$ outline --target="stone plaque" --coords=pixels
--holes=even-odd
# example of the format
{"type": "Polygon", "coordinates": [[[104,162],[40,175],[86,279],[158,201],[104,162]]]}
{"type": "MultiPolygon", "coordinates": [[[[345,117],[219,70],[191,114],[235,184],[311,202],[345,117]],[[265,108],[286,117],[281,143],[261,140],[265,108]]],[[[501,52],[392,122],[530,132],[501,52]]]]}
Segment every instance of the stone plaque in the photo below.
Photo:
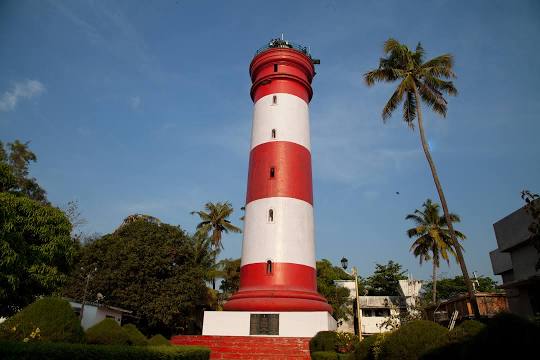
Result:
{"type": "Polygon", "coordinates": [[[250,335],[279,335],[279,314],[250,314],[250,335]]]}

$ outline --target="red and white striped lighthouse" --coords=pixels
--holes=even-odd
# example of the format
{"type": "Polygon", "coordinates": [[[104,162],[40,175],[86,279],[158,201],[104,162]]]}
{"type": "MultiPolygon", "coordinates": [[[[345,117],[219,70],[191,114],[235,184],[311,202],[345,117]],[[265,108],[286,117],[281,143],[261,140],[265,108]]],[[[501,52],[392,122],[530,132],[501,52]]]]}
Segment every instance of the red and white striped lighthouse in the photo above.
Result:
{"type": "Polygon", "coordinates": [[[276,39],[256,54],[250,64],[250,75],[252,80],[251,97],[254,103],[254,109],[248,181],[239,291],[225,304],[224,309],[228,311],[283,312],[332,312],[331,306],[317,291],[315,255],[312,179],[309,122],[309,103],[313,94],[311,83],[315,74],[314,62],[306,48],[293,45],[284,40],[276,39]]]}

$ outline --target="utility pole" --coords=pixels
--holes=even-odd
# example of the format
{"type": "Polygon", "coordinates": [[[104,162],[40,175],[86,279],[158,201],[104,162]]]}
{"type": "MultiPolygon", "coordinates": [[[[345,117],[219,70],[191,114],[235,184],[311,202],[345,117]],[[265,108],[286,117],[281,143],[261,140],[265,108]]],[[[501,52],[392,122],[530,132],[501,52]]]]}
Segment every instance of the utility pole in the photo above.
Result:
{"type": "MultiPolygon", "coordinates": [[[[86,299],[89,283],[91,276],[92,271],[90,271],[89,271],[86,277],[86,282],[83,297],[81,309],[79,317],[80,317],[81,324],[82,322],[83,316],[86,299]]],[[[96,272],[97,270],[97,266],[96,268],[95,266],[93,271],[96,272]]],[[[80,268],[83,270],[84,270],[84,268],[80,268]]]]}

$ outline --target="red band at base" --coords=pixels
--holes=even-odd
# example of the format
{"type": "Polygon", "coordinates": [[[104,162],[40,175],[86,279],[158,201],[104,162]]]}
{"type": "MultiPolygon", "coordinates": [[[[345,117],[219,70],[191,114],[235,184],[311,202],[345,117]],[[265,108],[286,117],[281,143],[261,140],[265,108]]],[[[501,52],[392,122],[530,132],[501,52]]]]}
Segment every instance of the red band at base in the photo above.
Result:
{"type": "Polygon", "coordinates": [[[326,311],[332,314],[332,308],[322,296],[317,293],[316,272],[314,268],[305,265],[289,263],[272,263],[270,270],[267,263],[253,263],[242,266],[240,273],[240,289],[224,306],[224,310],[229,311],[326,311]]]}

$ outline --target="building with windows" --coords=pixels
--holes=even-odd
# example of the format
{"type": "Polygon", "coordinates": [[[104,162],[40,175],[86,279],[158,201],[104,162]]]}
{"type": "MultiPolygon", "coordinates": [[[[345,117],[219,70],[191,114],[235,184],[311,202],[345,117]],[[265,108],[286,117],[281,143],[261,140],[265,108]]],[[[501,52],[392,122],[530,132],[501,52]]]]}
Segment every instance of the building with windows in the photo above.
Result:
{"type": "MultiPolygon", "coordinates": [[[[122,323],[122,319],[123,315],[133,313],[131,311],[116,307],[93,302],[85,302],[83,316],[81,321],[81,325],[85,331],[86,330],[96,324],[107,318],[113,318],[120,326],[122,323]]],[[[80,315],[82,304],[72,299],[66,299],[78,317],[80,315]]]]}
{"type": "MultiPolygon", "coordinates": [[[[421,281],[416,280],[412,279],[399,281],[399,296],[360,296],[361,321],[362,335],[367,336],[383,332],[389,331],[390,327],[386,326],[390,321],[399,322],[399,318],[402,312],[414,311],[414,307],[420,292],[421,286],[421,281]]],[[[342,321],[338,326],[337,331],[358,333],[357,326],[358,322],[357,318],[358,314],[354,307],[355,301],[355,285],[354,280],[335,280],[336,285],[348,288],[350,292],[351,305],[354,309],[354,317],[346,321],[342,321]]]]}
{"type": "MultiPolygon", "coordinates": [[[[535,269],[539,259],[539,253],[534,244],[528,228],[533,221],[532,216],[522,207],[493,224],[498,247],[490,253],[491,262],[494,274],[502,277],[503,283],[500,287],[506,290],[508,305],[511,312],[526,317],[532,317],[540,314],[540,269],[535,269]]],[[[540,206],[537,199],[535,205],[540,206]]]]}

